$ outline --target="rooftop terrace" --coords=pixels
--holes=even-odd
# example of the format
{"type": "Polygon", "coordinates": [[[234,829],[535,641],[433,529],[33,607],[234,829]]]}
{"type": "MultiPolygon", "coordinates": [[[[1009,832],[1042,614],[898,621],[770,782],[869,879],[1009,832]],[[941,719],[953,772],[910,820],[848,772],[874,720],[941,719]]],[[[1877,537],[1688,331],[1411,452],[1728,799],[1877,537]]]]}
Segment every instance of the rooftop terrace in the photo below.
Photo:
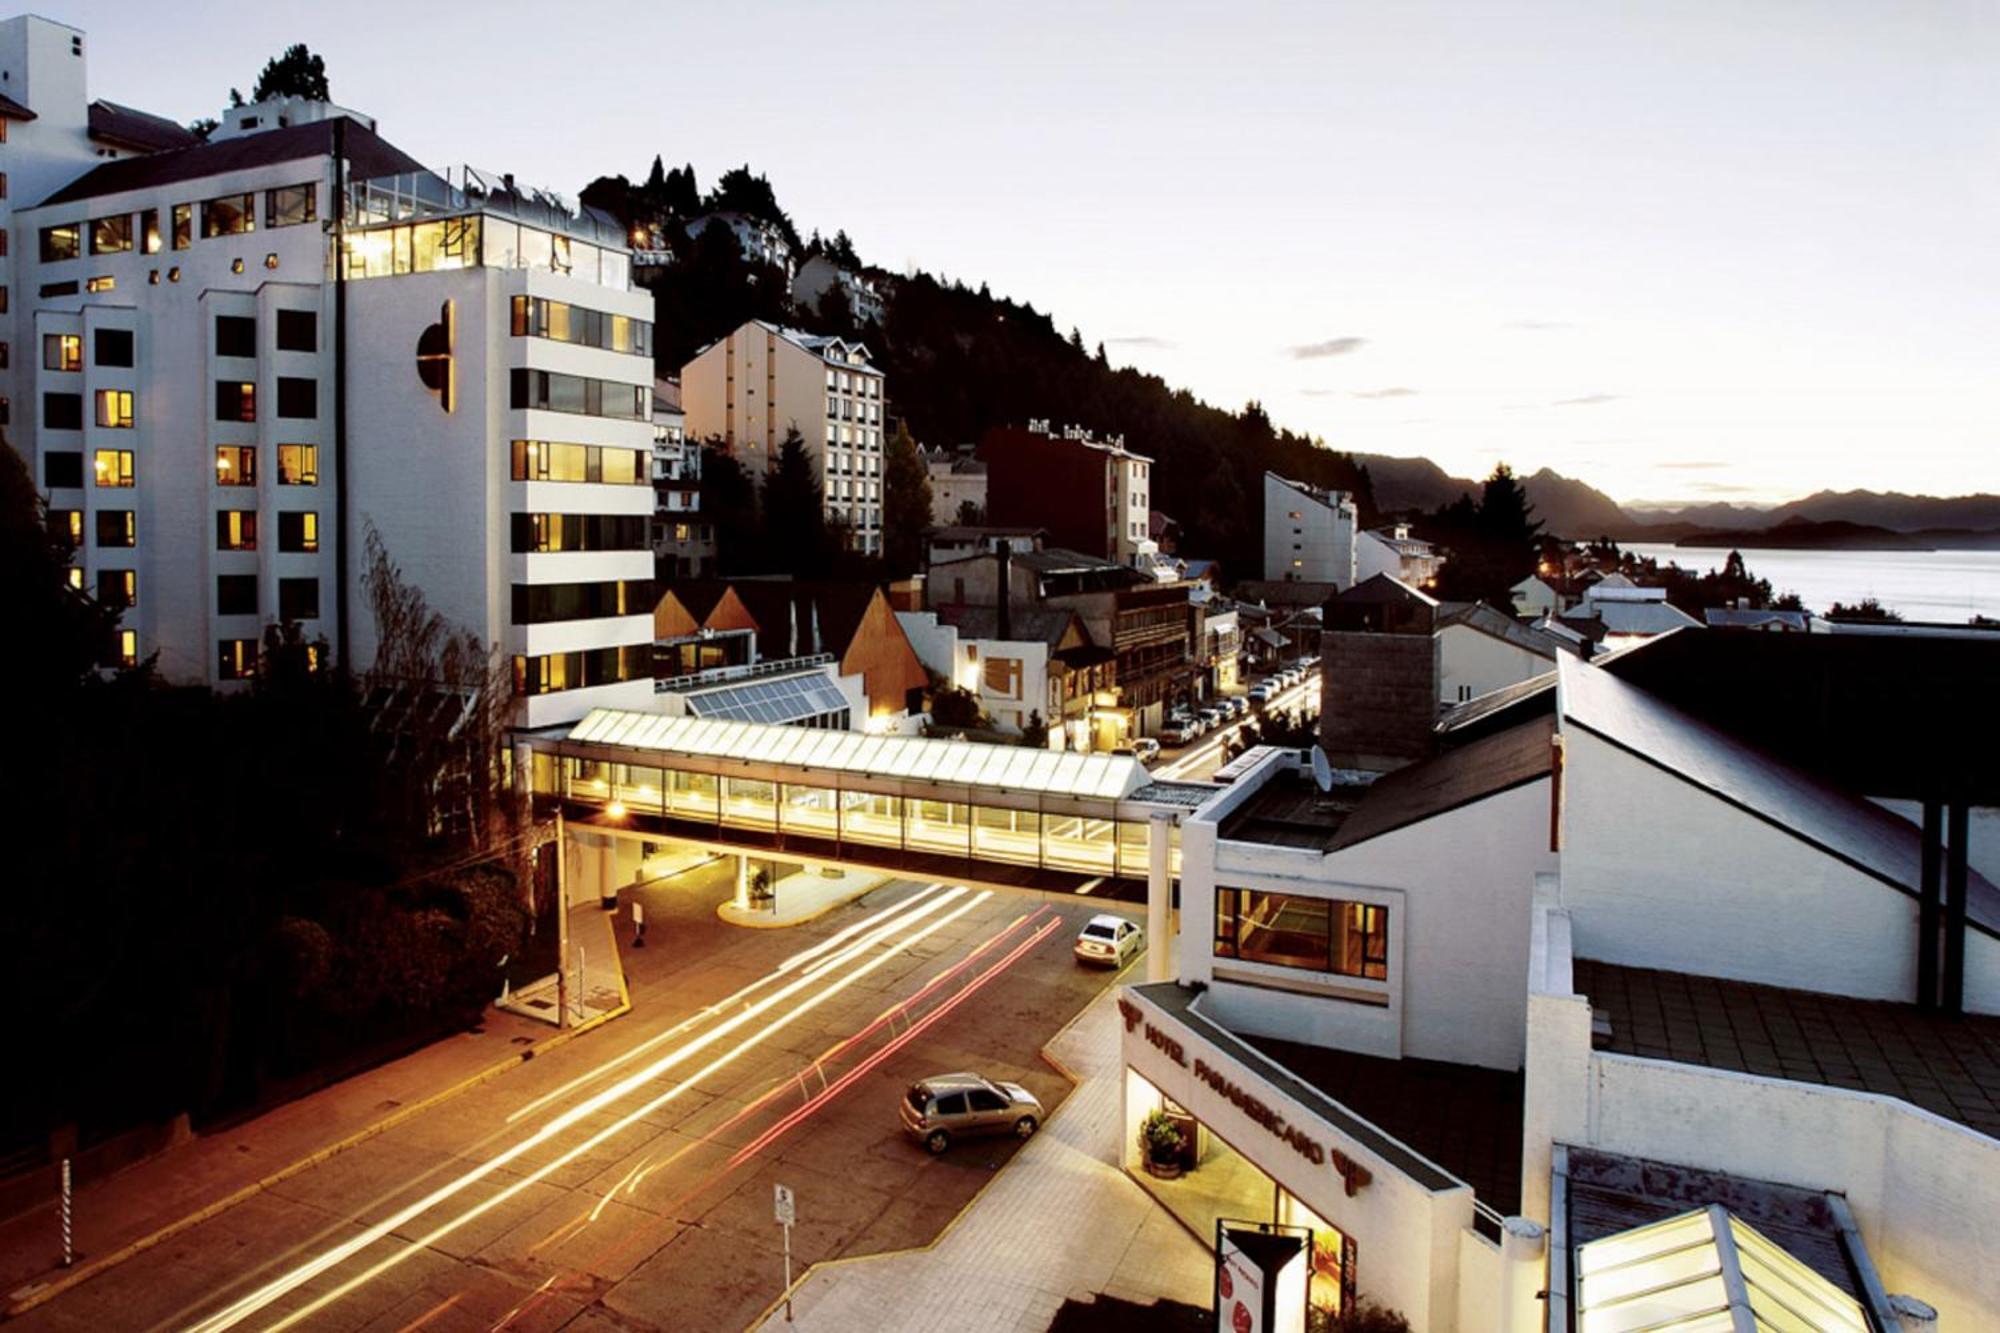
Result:
{"type": "Polygon", "coordinates": [[[1858,999],[1576,959],[1572,983],[1610,1023],[1610,1036],[1598,1046],[1614,1053],[1660,1059],[1894,1096],[1990,1136],[2000,1137],[2000,1016],[1950,1017],[1918,1010],[1914,1005],[1858,999]]]}

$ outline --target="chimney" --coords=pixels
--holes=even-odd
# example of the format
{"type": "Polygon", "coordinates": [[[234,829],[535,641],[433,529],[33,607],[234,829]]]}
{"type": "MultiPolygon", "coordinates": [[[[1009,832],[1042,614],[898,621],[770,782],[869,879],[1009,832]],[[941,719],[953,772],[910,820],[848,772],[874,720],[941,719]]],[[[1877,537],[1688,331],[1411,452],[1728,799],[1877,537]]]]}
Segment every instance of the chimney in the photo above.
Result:
{"type": "Polygon", "coordinates": [[[997,568],[997,635],[1002,642],[1013,639],[1011,612],[1011,540],[1003,537],[998,540],[996,546],[997,568]]]}
{"type": "Polygon", "coordinates": [[[1335,767],[1387,773],[1430,755],[1439,708],[1439,647],[1436,635],[1438,605],[1432,598],[1386,575],[1377,575],[1330,599],[1323,608],[1320,741],[1335,767]]]}

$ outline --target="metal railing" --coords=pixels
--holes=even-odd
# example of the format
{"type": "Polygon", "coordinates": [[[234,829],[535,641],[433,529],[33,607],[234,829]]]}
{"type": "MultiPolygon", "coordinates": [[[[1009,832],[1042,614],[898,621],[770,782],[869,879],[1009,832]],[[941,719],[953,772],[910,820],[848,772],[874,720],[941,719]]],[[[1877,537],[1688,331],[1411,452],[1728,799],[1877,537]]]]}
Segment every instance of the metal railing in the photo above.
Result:
{"type": "Polygon", "coordinates": [[[755,663],[709,668],[695,672],[656,680],[656,693],[677,692],[768,676],[793,673],[834,663],[836,659],[830,652],[768,660],[755,663]]]}

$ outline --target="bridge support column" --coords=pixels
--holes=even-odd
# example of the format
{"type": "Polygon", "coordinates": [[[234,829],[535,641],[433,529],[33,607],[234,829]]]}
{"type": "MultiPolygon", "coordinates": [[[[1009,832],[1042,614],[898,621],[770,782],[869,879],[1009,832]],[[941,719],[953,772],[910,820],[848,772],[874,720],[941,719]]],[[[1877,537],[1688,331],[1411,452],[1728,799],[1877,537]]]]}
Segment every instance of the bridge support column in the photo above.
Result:
{"type": "Polygon", "coordinates": [[[737,854],[735,858],[735,874],[734,903],[739,911],[748,910],[750,901],[749,892],[748,859],[746,855],[737,854]]]}
{"type": "Polygon", "coordinates": [[[1174,954],[1176,946],[1172,931],[1171,814],[1153,814],[1149,822],[1149,865],[1147,907],[1147,980],[1151,982],[1171,980],[1174,976],[1174,954]]]}

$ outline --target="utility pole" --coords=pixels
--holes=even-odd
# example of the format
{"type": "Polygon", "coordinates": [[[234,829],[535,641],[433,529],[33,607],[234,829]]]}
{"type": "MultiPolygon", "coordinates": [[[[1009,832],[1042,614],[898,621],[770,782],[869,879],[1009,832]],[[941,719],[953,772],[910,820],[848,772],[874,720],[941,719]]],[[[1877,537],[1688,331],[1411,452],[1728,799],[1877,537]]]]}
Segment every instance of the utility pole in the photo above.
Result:
{"type": "Polygon", "coordinates": [[[556,835],[555,840],[556,870],[555,877],[556,893],[558,956],[557,979],[558,1001],[558,1026],[560,1030],[569,1026],[568,951],[566,872],[567,856],[563,808],[558,804],[556,814],[556,835]]]}

